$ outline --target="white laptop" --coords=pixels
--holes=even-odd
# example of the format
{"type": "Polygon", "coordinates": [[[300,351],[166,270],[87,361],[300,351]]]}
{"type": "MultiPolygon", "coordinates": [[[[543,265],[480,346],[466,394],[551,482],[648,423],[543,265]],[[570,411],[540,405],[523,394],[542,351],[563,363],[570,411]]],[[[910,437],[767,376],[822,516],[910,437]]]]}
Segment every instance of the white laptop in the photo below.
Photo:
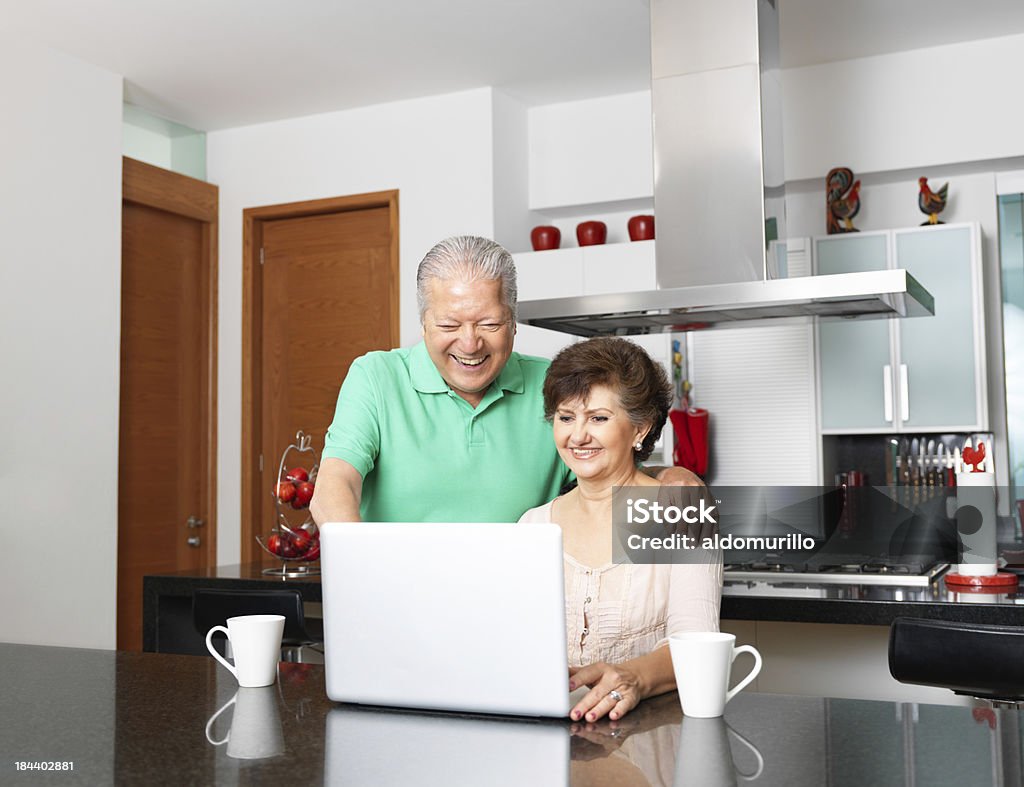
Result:
{"type": "Polygon", "coordinates": [[[334,701],[409,708],[533,716],[567,716],[571,707],[568,683],[561,528],[550,524],[456,523],[326,523],[321,529],[321,557],[327,694],[334,701]]]}

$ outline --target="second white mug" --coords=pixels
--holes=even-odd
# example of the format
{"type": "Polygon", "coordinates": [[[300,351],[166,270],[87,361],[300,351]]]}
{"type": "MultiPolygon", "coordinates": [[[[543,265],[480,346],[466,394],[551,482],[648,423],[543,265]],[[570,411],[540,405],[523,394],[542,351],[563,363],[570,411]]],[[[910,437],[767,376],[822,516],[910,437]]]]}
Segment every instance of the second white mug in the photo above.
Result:
{"type": "Polygon", "coordinates": [[[755,678],[761,670],[762,662],[760,654],[753,646],[745,645],[737,647],[735,635],[716,632],[689,632],[674,635],[669,638],[669,645],[682,708],[685,715],[698,718],[711,718],[723,715],[725,704],[755,678]],[[755,663],[749,674],[732,689],[728,688],[732,664],[736,657],[746,651],[754,657],[755,663]]]}
{"type": "Polygon", "coordinates": [[[273,685],[276,679],[285,620],[282,615],[245,615],[226,619],[227,626],[214,626],[206,634],[206,644],[209,652],[236,677],[240,686],[249,688],[273,685]],[[219,631],[227,635],[235,663],[231,664],[217,652],[212,643],[213,634],[219,631]]]}

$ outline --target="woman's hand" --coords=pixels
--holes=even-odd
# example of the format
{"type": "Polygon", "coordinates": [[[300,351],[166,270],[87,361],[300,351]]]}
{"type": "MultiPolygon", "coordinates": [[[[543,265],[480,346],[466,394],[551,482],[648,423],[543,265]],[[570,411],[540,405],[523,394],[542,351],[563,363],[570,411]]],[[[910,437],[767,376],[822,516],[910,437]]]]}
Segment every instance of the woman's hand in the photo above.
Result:
{"type": "Polygon", "coordinates": [[[570,667],[570,692],[583,685],[589,686],[590,690],[576,705],[569,714],[574,721],[583,720],[593,722],[607,715],[612,720],[620,719],[636,706],[647,694],[639,673],[627,663],[619,664],[610,664],[603,661],[581,667],[570,667]]]}

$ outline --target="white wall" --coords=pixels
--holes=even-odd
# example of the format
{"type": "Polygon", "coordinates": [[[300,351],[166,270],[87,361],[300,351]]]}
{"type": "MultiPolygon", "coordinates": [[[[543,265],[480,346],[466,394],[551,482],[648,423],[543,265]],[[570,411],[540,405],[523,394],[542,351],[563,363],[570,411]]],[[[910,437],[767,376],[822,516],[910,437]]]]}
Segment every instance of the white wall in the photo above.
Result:
{"type": "Polygon", "coordinates": [[[787,181],[824,177],[833,166],[849,166],[858,174],[1020,156],[1024,147],[1024,104],[1019,98],[1020,53],[1024,50],[1024,34],[785,70],[783,76],[785,167],[787,181]]]}
{"type": "Polygon", "coordinates": [[[529,248],[530,229],[538,223],[528,209],[529,164],[528,109],[523,103],[495,89],[492,93],[493,148],[492,152],[494,177],[493,190],[494,231],[493,239],[512,252],[529,248]]]}
{"type": "Polygon", "coordinates": [[[538,211],[556,207],[649,198],[653,193],[653,149],[650,91],[642,91],[594,99],[535,107],[529,111],[529,208],[538,211]]]}
{"type": "Polygon", "coordinates": [[[415,270],[424,253],[441,238],[456,234],[492,235],[494,231],[494,176],[492,146],[492,90],[482,89],[208,133],[207,139],[208,179],[220,187],[218,466],[218,564],[233,564],[240,560],[241,316],[242,212],[244,208],[393,189],[399,189],[400,239],[401,345],[418,342],[420,330],[415,301],[415,270]]]}
{"type": "Polygon", "coordinates": [[[0,101],[3,107],[3,143],[0,147],[0,234],[4,241],[0,298],[0,368],[4,369],[0,397],[0,501],[0,533],[5,551],[0,581],[2,640],[15,642],[101,648],[115,647],[116,609],[118,404],[119,396],[121,165],[122,79],[114,74],[55,51],[0,37],[0,101]]]}

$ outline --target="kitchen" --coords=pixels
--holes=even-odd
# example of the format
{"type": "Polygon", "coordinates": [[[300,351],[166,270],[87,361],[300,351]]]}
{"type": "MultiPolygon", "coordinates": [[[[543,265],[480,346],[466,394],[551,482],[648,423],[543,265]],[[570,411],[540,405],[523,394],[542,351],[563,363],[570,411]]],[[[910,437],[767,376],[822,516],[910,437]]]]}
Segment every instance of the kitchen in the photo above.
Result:
{"type": "MultiPolygon", "coordinates": [[[[7,335],[26,338],[4,345],[18,385],[4,387],[9,457],[0,479],[7,515],[2,526],[8,543],[23,544],[2,580],[7,597],[31,596],[31,601],[4,613],[6,641],[98,648],[113,648],[116,621],[117,403],[122,73],[36,42],[38,37],[22,36],[3,51],[10,141],[5,147],[5,180],[21,184],[16,194],[4,189],[5,236],[13,240],[4,291],[7,335]],[[42,551],[25,543],[24,522],[41,522],[42,551]],[[55,234],[34,206],[44,204],[63,229],[55,234]]],[[[350,108],[326,106],[207,133],[207,176],[221,188],[217,500],[218,564],[236,564],[240,553],[240,415],[241,320],[239,214],[245,207],[396,188],[402,192],[401,281],[410,282],[417,257],[438,237],[460,230],[495,236],[516,252],[526,251],[531,218],[524,204],[573,206],[627,202],[619,221],[650,206],[649,100],[642,85],[608,81],[614,87],[583,102],[548,103],[533,109],[493,86],[350,108]],[[589,136],[617,177],[594,184],[590,149],[573,129],[600,128],[615,144],[589,136]],[[545,134],[546,152],[526,143],[534,133],[545,134]],[[538,169],[555,174],[550,182],[533,180],[538,169]],[[392,130],[384,146],[380,129],[392,130]]],[[[847,162],[863,175],[861,230],[917,226],[916,179],[923,172],[954,190],[945,221],[981,223],[985,267],[990,429],[999,435],[1002,360],[996,183],[1023,168],[1020,107],[1007,96],[1021,41],[1010,21],[1016,6],[996,3],[990,16],[991,26],[968,39],[912,38],[916,26],[902,19],[862,32],[861,40],[888,33],[908,44],[785,69],[787,211],[791,238],[823,235],[823,173],[847,162]],[[935,75],[932,58],[960,66],[935,75]],[[850,86],[836,107],[836,85],[850,86]]],[[[761,625],[756,642],[793,642],[777,690],[789,690],[806,678],[808,640],[845,652],[856,662],[862,633],[829,626],[795,640],[789,624],[761,625]]],[[[739,403],[735,429],[760,436],[762,401],[739,403]]],[[[803,452],[789,443],[786,458],[758,483],[795,483],[789,472],[803,452]]],[[[401,343],[414,342],[419,331],[411,298],[402,297],[401,343]]],[[[806,420],[797,426],[809,451],[817,442],[816,426],[806,420]]],[[[759,463],[776,448],[768,435],[756,439],[759,463]]],[[[796,30],[801,40],[831,41],[823,30],[796,30]]],[[[698,368],[693,372],[698,399],[708,389],[698,368]]],[[[797,17],[811,22],[814,13],[805,7],[797,17]]],[[[567,211],[563,219],[570,228],[578,218],[567,211]]]]}

